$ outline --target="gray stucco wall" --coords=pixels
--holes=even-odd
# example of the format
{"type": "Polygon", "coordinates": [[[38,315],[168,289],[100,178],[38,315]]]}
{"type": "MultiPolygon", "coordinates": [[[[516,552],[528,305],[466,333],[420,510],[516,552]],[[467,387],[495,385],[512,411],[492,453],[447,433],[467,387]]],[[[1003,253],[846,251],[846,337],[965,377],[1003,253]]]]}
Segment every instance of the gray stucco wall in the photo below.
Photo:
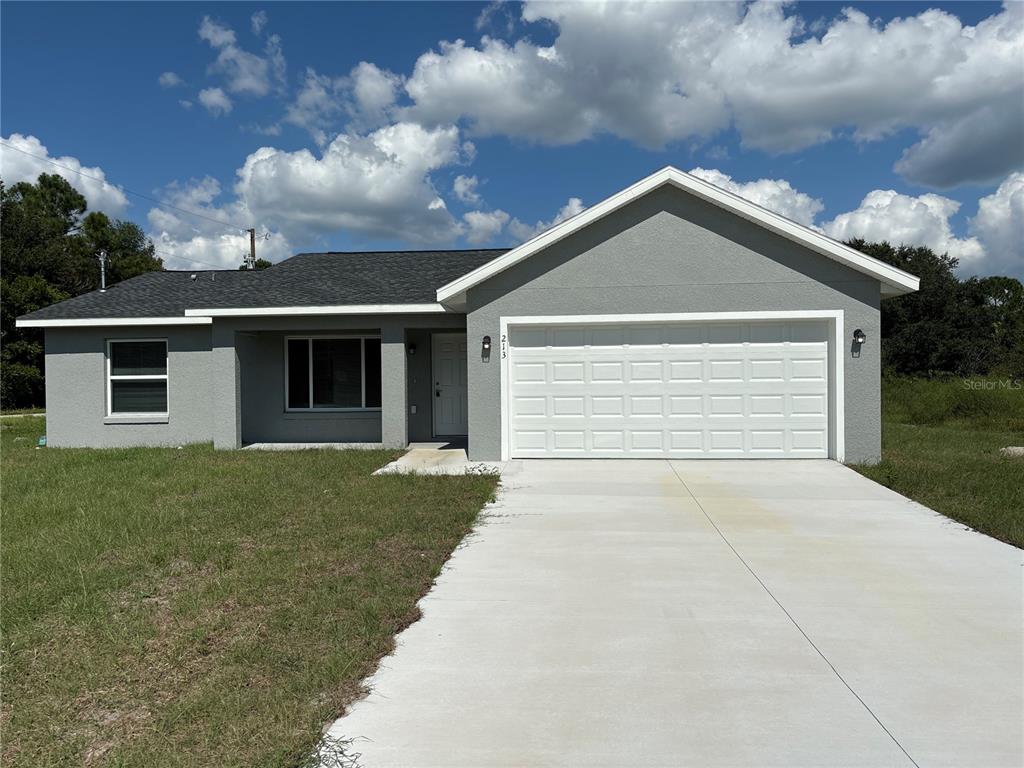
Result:
{"type": "Polygon", "coordinates": [[[465,317],[460,314],[436,315],[321,316],[216,319],[212,326],[167,326],[108,328],[47,329],[45,342],[48,445],[56,447],[91,447],[160,446],[213,441],[217,448],[234,448],[245,442],[375,442],[404,447],[410,439],[429,440],[431,431],[430,332],[464,329],[465,317]],[[291,334],[361,333],[382,335],[382,409],[376,412],[286,413],[284,405],[284,336],[291,334]],[[118,338],[167,338],[169,353],[169,416],[163,421],[148,419],[146,424],[106,418],[105,341],[118,338]],[[406,345],[411,339],[417,343],[417,355],[407,356],[406,345]],[[417,404],[417,415],[409,415],[409,404],[417,404]]]}
{"type": "Polygon", "coordinates": [[[868,339],[857,358],[844,346],[846,461],[877,461],[880,456],[880,285],[875,280],[679,190],[664,187],[469,290],[467,308],[470,455],[473,460],[499,460],[501,446],[499,354],[492,354],[487,362],[475,353],[484,334],[498,340],[501,316],[789,310],[843,310],[847,338],[856,326],[865,330],[868,339]]]}
{"type": "Polygon", "coordinates": [[[211,355],[211,332],[209,326],[176,326],[171,327],[48,329],[45,334],[45,361],[47,444],[54,447],[122,447],[148,445],[175,445],[212,440],[211,355]],[[121,338],[166,338],[168,342],[168,416],[165,422],[133,423],[141,419],[111,419],[106,417],[106,387],[105,368],[106,340],[121,338]]]}
{"type": "MultiPolygon", "coordinates": [[[[381,411],[319,412],[288,412],[285,408],[284,343],[288,333],[276,331],[239,334],[236,342],[241,372],[241,438],[243,443],[264,442],[381,442],[381,411]]],[[[364,333],[374,335],[380,332],[375,328],[347,329],[343,333],[364,333]]]]}
{"type": "Polygon", "coordinates": [[[214,324],[214,374],[220,398],[229,394],[237,377],[240,393],[234,406],[230,401],[218,406],[214,436],[215,447],[230,448],[248,442],[381,442],[389,446],[404,447],[410,439],[429,439],[430,421],[429,399],[423,407],[424,387],[430,387],[429,331],[434,330],[457,330],[464,327],[465,317],[459,314],[435,315],[328,316],[245,318],[216,318],[214,324]],[[350,333],[381,334],[382,404],[381,411],[317,412],[304,413],[286,412],[284,404],[284,336],[296,334],[319,335],[350,333]],[[408,356],[407,343],[416,339],[417,354],[408,356]],[[409,414],[409,404],[417,403],[417,415],[409,414]]]}

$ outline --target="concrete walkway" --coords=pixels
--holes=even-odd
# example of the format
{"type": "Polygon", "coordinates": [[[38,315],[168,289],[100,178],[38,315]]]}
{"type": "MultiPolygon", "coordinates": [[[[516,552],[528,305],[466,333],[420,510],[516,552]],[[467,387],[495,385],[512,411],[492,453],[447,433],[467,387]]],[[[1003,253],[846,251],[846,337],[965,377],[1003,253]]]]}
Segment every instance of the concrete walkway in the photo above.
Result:
{"type": "Polygon", "coordinates": [[[400,474],[445,475],[486,474],[500,474],[506,463],[473,462],[468,459],[465,442],[436,441],[434,442],[414,442],[409,444],[409,450],[398,459],[375,471],[373,475],[400,474]]]}
{"type": "Polygon", "coordinates": [[[350,740],[362,766],[845,766],[1021,766],[1023,737],[1022,551],[968,530],[832,462],[536,461],[510,467],[498,500],[472,537],[458,550],[422,604],[424,617],[400,636],[397,650],[370,681],[372,693],[330,729],[329,737],[350,740]]]}

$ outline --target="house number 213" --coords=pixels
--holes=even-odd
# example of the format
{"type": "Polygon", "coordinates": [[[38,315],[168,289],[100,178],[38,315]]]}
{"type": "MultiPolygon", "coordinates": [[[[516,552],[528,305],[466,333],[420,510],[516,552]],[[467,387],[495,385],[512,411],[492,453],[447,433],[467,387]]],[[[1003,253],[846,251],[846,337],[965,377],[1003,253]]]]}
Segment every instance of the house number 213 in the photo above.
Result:
{"type": "Polygon", "coordinates": [[[501,356],[503,360],[507,358],[507,334],[502,334],[500,338],[501,346],[501,356]]]}

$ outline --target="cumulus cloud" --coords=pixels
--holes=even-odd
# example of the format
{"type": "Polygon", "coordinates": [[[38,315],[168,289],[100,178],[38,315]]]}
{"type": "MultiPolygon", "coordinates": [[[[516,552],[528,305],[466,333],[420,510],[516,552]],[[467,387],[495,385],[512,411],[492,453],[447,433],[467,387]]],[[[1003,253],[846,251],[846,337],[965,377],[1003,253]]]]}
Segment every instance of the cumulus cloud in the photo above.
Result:
{"type": "Polygon", "coordinates": [[[254,35],[259,36],[265,28],[268,21],[268,16],[266,12],[262,10],[252,13],[250,18],[251,30],[254,35]]]}
{"type": "Polygon", "coordinates": [[[977,214],[968,220],[968,237],[956,237],[950,220],[961,208],[960,202],[936,194],[908,195],[891,190],[874,190],[868,193],[855,210],[842,213],[823,223],[816,222],[823,208],[820,201],[796,190],[787,181],[766,179],[752,182],[738,182],[720,171],[695,168],[692,174],[806,226],[821,230],[835,239],[843,241],[855,238],[926,247],[940,253],[946,252],[960,260],[959,272],[964,275],[981,274],[1003,274],[1024,278],[1024,173],[1013,173],[1004,180],[995,192],[979,199],[977,214]]]}
{"type": "Polygon", "coordinates": [[[193,102],[189,100],[185,99],[179,99],[178,103],[182,108],[186,110],[190,110],[193,106],[193,102]]]}
{"type": "Polygon", "coordinates": [[[960,202],[935,194],[925,194],[915,197],[898,193],[893,190],[874,190],[864,197],[857,209],[837,216],[823,226],[825,233],[838,240],[861,238],[871,241],[887,241],[891,243],[926,246],[939,253],[946,253],[961,260],[962,269],[971,270],[985,257],[985,250],[977,237],[958,238],[953,234],[949,219],[960,209],[960,202]]]}
{"type": "Polygon", "coordinates": [[[213,48],[221,48],[236,44],[236,37],[233,30],[212,20],[208,16],[204,16],[200,24],[198,34],[201,39],[209,43],[213,48]]]}
{"type": "Polygon", "coordinates": [[[221,88],[207,88],[199,92],[198,97],[199,102],[214,116],[219,116],[227,114],[231,112],[233,107],[232,101],[221,88]]]}
{"type": "Polygon", "coordinates": [[[466,153],[457,129],[452,126],[429,128],[410,123],[396,123],[365,134],[340,134],[318,156],[305,149],[289,152],[265,146],[250,155],[239,171],[235,191],[248,209],[261,221],[288,234],[320,234],[338,230],[368,236],[395,237],[417,243],[443,243],[458,237],[460,227],[433,186],[429,176],[432,171],[463,161],[466,153]]]}
{"type": "Polygon", "coordinates": [[[779,3],[527,3],[522,7],[523,22],[551,25],[558,33],[550,45],[537,44],[528,36],[509,42],[485,36],[477,47],[457,39],[419,57],[404,87],[413,103],[405,108],[407,117],[432,124],[465,122],[472,133],[505,135],[552,144],[574,143],[606,132],[655,149],[682,139],[709,137],[735,124],[745,144],[771,151],[793,151],[849,133],[858,141],[874,141],[904,128],[917,129],[923,137],[900,162],[899,171],[916,182],[945,185],[1003,176],[1021,164],[1021,142],[1003,140],[1020,136],[1024,95],[1019,63],[1024,59],[1024,6],[1013,2],[975,26],[965,26],[952,14],[933,9],[882,24],[851,8],[808,32],[797,12],[779,3]],[[974,134],[971,126],[983,127],[987,141],[961,141],[974,134]]]}
{"type": "Polygon", "coordinates": [[[1024,165],[1024,100],[1009,98],[999,103],[985,106],[965,117],[941,122],[929,129],[922,140],[905,151],[894,168],[905,177],[934,187],[947,188],[966,182],[984,183],[1003,177],[1007,169],[1024,165]]]}
{"type": "Polygon", "coordinates": [[[1004,274],[1024,279],[1024,172],[1012,174],[1003,181],[995,192],[980,199],[977,214],[969,220],[969,229],[984,245],[988,255],[984,263],[984,272],[988,274],[1004,274]]]}
{"type": "Polygon", "coordinates": [[[375,65],[364,61],[359,63],[350,73],[349,80],[351,95],[350,113],[358,122],[360,127],[368,127],[382,124],[390,120],[392,108],[397,98],[398,92],[402,84],[402,79],[393,73],[379,68],[375,65]]]}
{"type": "Polygon", "coordinates": [[[582,212],[585,208],[580,198],[571,197],[567,202],[550,221],[538,221],[533,225],[526,224],[517,218],[512,220],[508,225],[508,230],[511,235],[519,240],[524,242],[534,237],[544,231],[582,212]]]}
{"type": "Polygon", "coordinates": [[[453,183],[453,191],[458,200],[468,205],[479,205],[481,202],[481,197],[477,191],[479,182],[476,176],[457,175],[453,183]]]}
{"type": "Polygon", "coordinates": [[[734,181],[732,177],[716,169],[698,168],[691,169],[691,174],[790,219],[806,226],[814,226],[814,220],[824,207],[822,202],[794,189],[788,181],[780,179],[763,179],[743,183],[734,181]]]}
{"type": "Polygon", "coordinates": [[[210,73],[222,76],[227,90],[232,93],[249,95],[258,97],[265,96],[273,90],[282,90],[285,84],[286,64],[279,36],[271,35],[267,37],[262,56],[242,49],[237,43],[235,32],[230,28],[212,20],[208,16],[203,18],[198,31],[198,36],[217,51],[217,58],[209,67],[210,73]]]}
{"type": "Polygon", "coordinates": [[[501,210],[489,211],[491,212],[473,211],[464,214],[463,219],[465,226],[465,239],[472,244],[481,244],[492,241],[499,235],[510,218],[509,214],[501,210]]]}
{"type": "Polygon", "coordinates": [[[71,156],[51,156],[46,146],[36,136],[13,133],[0,143],[0,176],[7,185],[24,181],[34,183],[42,173],[59,175],[86,198],[88,209],[102,211],[112,216],[121,216],[129,204],[127,198],[120,188],[106,181],[104,171],[99,167],[83,166],[79,159],[71,156]]]}
{"type": "MultiPolygon", "coordinates": [[[[167,269],[198,270],[206,268],[237,269],[249,252],[249,235],[228,233],[196,234],[180,241],[163,232],[150,232],[150,236],[167,269]]],[[[294,248],[280,233],[273,233],[268,240],[261,239],[257,246],[257,257],[275,263],[294,255],[294,248]]]]}
{"type": "MultiPolygon", "coordinates": [[[[187,215],[180,210],[155,207],[150,209],[147,218],[149,235],[168,268],[177,269],[202,269],[206,267],[233,269],[238,267],[249,252],[249,235],[242,230],[251,227],[262,229],[262,225],[238,199],[222,206],[215,204],[222,191],[218,181],[210,176],[184,184],[172,184],[162,190],[161,201],[177,208],[200,213],[203,217],[187,215]]],[[[259,239],[257,246],[257,256],[275,262],[293,255],[293,248],[289,240],[277,231],[259,239]]]]}
{"type": "Polygon", "coordinates": [[[312,68],[307,69],[303,83],[291,104],[287,108],[284,121],[307,130],[320,147],[325,145],[342,118],[349,118],[348,128],[352,131],[366,131],[391,122],[394,103],[401,85],[401,78],[370,63],[360,61],[347,76],[337,77],[320,74],[312,68]]]}
{"type": "Polygon", "coordinates": [[[165,71],[158,78],[159,85],[163,88],[171,88],[182,85],[184,82],[181,77],[174,72],[170,71],[165,71]]]}

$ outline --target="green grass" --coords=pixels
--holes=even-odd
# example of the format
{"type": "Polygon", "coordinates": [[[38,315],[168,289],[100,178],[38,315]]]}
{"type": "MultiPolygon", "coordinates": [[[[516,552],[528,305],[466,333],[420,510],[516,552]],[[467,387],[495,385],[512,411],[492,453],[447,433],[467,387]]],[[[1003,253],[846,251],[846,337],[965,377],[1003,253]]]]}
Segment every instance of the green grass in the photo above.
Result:
{"type": "Polygon", "coordinates": [[[1008,388],[972,388],[961,379],[939,380],[883,378],[883,460],[877,466],[854,466],[862,474],[972,528],[1024,549],[1024,459],[1003,456],[999,450],[1006,446],[1024,446],[1024,390],[1008,388]]]}
{"type": "Polygon", "coordinates": [[[285,766],[299,764],[317,742],[321,729],[361,692],[360,682],[392,647],[394,633],[418,617],[416,604],[494,491],[495,477],[370,477],[371,472],[397,455],[389,451],[215,452],[206,445],[181,449],[82,450],[34,449],[44,419],[6,419],[0,426],[3,521],[1,578],[3,640],[2,758],[6,766],[285,766]]]}

